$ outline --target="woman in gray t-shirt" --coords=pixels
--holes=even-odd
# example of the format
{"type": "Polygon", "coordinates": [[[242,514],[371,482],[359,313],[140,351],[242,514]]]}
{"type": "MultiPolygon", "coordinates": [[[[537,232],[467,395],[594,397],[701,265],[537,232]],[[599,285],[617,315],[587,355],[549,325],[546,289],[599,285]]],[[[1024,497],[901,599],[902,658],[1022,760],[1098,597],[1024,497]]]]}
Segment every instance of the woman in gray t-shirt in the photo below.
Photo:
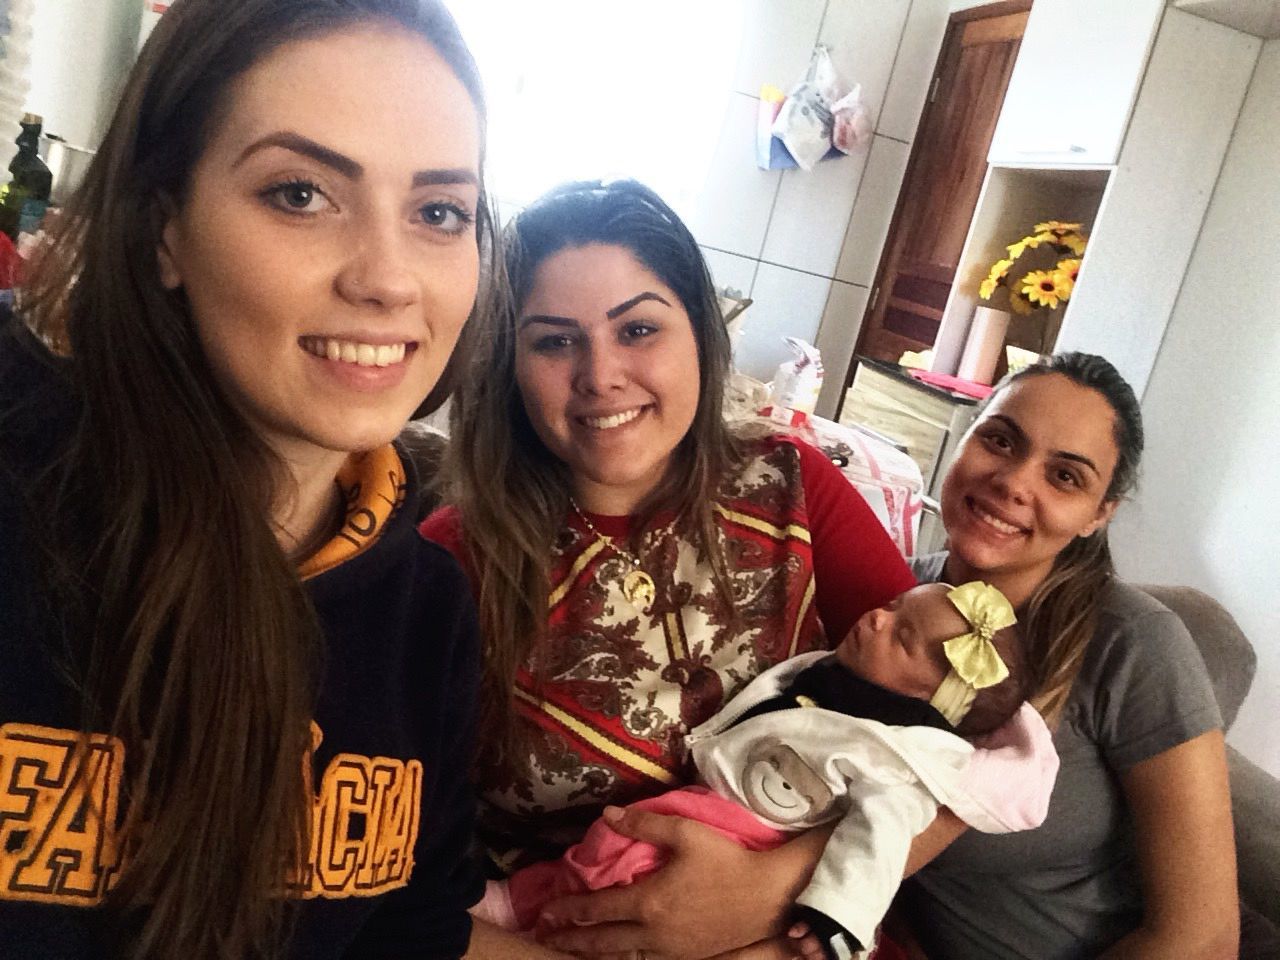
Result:
{"type": "Polygon", "coordinates": [[[964,834],[904,887],[903,898],[914,931],[931,960],[965,958],[1234,957],[1238,933],[1234,846],[1221,721],[1202,660],[1179,618],[1148,596],[1114,579],[1105,526],[1133,484],[1143,442],[1139,407],[1131,389],[1105,359],[1082,354],[1064,354],[1015,374],[1000,385],[966,437],[945,479],[940,502],[950,551],[916,561],[920,580],[988,580],[1019,606],[1037,675],[1037,704],[1054,730],[1061,766],[1047,819],[1037,830],[1003,836],[964,834]]]}

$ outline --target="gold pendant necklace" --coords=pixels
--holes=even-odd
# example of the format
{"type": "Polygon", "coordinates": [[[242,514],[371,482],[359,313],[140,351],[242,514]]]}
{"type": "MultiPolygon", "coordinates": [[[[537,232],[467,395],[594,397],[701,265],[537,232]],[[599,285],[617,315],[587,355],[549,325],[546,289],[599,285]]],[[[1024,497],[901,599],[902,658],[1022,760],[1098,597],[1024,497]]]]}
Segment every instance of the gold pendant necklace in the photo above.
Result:
{"type": "Polygon", "coordinates": [[[652,576],[641,567],[640,559],[624,548],[613,538],[600,532],[571,497],[570,502],[576,514],[595,537],[614,550],[619,557],[631,565],[633,569],[624,576],[621,588],[625,598],[644,613],[648,613],[656,597],[656,586],[652,576]]]}

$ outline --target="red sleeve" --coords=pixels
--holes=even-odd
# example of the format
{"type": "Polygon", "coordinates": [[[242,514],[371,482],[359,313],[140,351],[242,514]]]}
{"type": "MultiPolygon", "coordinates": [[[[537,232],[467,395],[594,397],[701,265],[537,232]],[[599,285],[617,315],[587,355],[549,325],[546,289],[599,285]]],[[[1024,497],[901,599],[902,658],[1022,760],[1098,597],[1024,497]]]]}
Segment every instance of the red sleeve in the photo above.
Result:
{"type": "Polygon", "coordinates": [[[793,441],[799,452],[812,544],[817,609],[832,646],[838,643],[862,614],[883,605],[917,583],[899,550],[862,496],[825,454],[803,441],[793,441]]]}
{"type": "Polygon", "coordinates": [[[448,550],[458,562],[471,584],[474,593],[478,593],[477,581],[471,555],[466,545],[460,515],[455,507],[445,506],[434,511],[423,520],[418,529],[423,538],[436,543],[448,550]]]}

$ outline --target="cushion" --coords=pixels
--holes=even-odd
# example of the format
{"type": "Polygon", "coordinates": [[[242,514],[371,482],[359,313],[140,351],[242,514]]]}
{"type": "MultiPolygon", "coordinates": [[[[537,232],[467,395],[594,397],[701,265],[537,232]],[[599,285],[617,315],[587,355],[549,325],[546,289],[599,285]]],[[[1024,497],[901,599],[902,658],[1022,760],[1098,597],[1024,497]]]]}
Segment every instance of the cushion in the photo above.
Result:
{"type": "Polygon", "coordinates": [[[1227,754],[1232,800],[1232,811],[1236,834],[1239,881],[1242,898],[1276,924],[1280,924],[1280,828],[1280,782],[1228,745],[1227,754]]]}
{"type": "Polygon", "coordinates": [[[1222,715],[1225,729],[1230,728],[1251,685],[1256,669],[1257,656],[1251,644],[1234,619],[1216,600],[1201,591],[1188,587],[1139,584],[1140,588],[1172,610],[1182,620],[1198,647],[1205,662],[1222,715]]]}

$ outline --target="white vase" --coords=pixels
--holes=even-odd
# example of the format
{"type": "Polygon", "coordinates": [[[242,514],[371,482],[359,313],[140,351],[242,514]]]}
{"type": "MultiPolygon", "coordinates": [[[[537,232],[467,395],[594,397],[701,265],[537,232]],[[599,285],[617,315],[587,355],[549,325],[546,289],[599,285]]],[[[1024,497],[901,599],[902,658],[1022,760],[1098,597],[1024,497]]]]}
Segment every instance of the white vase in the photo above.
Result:
{"type": "Polygon", "coordinates": [[[958,377],[978,383],[991,384],[1010,320],[1009,312],[982,306],[976,306],[957,372],[958,377]]]}

